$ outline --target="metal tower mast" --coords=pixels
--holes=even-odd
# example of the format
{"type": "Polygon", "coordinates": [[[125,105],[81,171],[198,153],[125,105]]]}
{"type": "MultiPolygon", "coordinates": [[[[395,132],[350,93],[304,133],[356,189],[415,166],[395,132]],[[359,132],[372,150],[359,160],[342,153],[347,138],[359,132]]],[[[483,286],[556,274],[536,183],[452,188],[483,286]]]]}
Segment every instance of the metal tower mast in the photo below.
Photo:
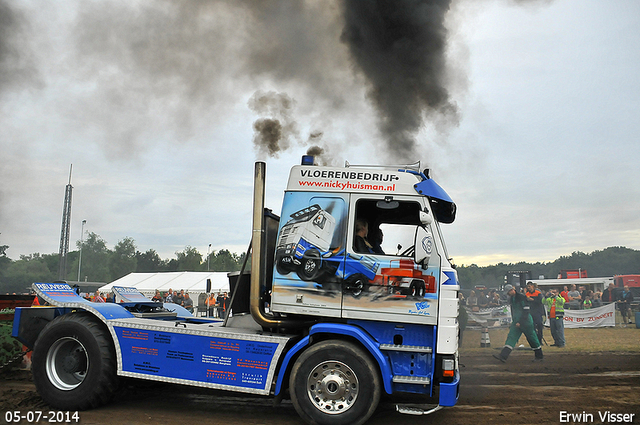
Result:
{"type": "Polygon", "coordinates": [[[59,280],[65,280],[67,268],[67,256],[69,247],[70,227],[71,212],[72,190],[71,179],[72,165],[71,163],[69,178],[69,182],[66,186],[62,220],[62,227],[60,240],[59,257],[59,280]]]}

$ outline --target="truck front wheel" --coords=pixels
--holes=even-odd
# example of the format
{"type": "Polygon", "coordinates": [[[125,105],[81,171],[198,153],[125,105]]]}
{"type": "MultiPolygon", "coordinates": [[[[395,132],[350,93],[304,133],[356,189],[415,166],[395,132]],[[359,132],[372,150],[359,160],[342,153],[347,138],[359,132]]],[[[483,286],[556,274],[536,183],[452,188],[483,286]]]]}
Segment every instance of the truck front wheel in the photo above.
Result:
{"type": "Polygon", "coordinates": [[[305,281],[315,281],[319,278],[322,273],[322,261],[321,256],[319,251],[315,249],[308,249],[303,255],[299,269],[298,274],[301,279],[305,281]]]}
{"type": "Polygon", "coordinates": [[[307,423],[323,425],[357,425],[365,423],[376,409],[381,395],[381,383],[374,360],[360,348],[351,342],[333,340],[320,342],[302,353],[292,368],[289,385],[292,402],[297,412],[307,423]]]}
{"type": "Polygon", "coordinates": [[[84,410],[97,407],[109,401],[117,388],[116,361],[115,351],[109,333],[95,317],[88,313],[71,313],[57,317],[45,327],[36,341],[32,358],[32,372],[35,385],[43,400],[56,409],[65,410],[84,410]]]}
{"type": "MultiPolygon", "coordinates": [[[[276,258],[276,271],[281,275],[285,275],[289,274],[292,268],[291,264],[285,261],[285,257],[279,257],[281,258],[276,258]]],[[[289,257],[286,258],[286,259],[290,261],[289,257]]]]}

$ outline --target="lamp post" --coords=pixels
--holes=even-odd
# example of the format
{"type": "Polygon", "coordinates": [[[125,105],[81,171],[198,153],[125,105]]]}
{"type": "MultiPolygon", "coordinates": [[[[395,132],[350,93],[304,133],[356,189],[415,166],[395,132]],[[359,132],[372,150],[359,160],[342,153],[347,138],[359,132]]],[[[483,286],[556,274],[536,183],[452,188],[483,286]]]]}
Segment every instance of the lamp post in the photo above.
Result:
{"type": "Polygon", "coordinates": [[[78,282],[80,282],[81,269],[82,253],[83,242],[84,228],[85,223],[86,225],[86,220],[83,220],[82,223],[81,237],[81,241],[79,257],[78,276],[78,282]]]}
{"type": "Polygon", "coordinates": [[[211,244],[208,245],[207,262],[207,271],[210,271],[210,256],[211,244]]]}

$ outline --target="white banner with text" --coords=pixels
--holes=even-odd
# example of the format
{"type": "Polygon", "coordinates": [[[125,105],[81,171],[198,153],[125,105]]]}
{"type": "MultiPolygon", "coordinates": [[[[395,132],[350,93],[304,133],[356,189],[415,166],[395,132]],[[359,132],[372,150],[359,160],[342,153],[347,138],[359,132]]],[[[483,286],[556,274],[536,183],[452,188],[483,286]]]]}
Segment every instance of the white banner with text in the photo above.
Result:
{"type": "MultiPolygon", "coordinates": [[[[571,310],[565,309],[564,318],[564,324],[565,328],[600,327],[615,327],[615,302],[598,308],[583,310],[571,310]]],[[[511,323],[511,319],[510,306],[506,305],[505,306],[483,309],[477,311],[473,311],[465,307],[470,320],[482,326],[493,327],[508,327],[511,323]]],[[[548,318],[545,323],[545,326],[549,326],[548,318]]]]}
{"type": "MultiPolygon", "coordinates": [[[[564,322],[564,328],[571,328],[594,327],[615,327],[615,302],[601,307],[582,310],[569,310],[565,309],[564,322]]],[[[548,318],[544,326],[549,326],[549,322],[548,318]]]]}

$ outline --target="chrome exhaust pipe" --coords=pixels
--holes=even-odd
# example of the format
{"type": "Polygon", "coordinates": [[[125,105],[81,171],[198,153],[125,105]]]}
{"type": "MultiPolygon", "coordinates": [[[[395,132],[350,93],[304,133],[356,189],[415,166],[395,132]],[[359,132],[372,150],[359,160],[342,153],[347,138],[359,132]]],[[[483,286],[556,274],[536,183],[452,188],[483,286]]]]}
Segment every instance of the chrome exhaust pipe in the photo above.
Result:
{"type": "Polygon", "coordinates": [[[260,292],[261,287],[264,286],[267,274],[266,271],[265,246],[264,204],[266,180],[266,162],[255,162],[254,187],[253,218],[252,233],[252,252],[251,250],[252,259],[250,285],[250,312],[256,323],[266,328],[295,327],[299,327],[302,323],[289,319],[277,319],[272,316],[265,313],[263,303],[261,299],[260,292]]]}

